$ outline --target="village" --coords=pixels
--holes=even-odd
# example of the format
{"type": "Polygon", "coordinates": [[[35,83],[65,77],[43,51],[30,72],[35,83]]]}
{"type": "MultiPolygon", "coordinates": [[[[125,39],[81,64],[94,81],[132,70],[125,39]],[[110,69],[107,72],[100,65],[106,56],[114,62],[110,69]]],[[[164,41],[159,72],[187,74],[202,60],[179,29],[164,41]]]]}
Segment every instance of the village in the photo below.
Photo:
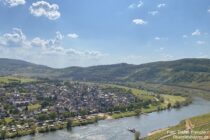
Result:
{"type": "Polygon", "coordinates": [[[96,84],[90,84],[74,82],[52,81],[35,81],[37,82],[21,83],[15,83],[15,82],[3,85],[0,89],[0,117],[1,137],[13,137],[26,135],[30,134],[34,134],[37,132],[43,132],[52,131],[70,126],[82,125],[95,122],[106,117],[104,113],[111,112],[115,112],[125,110],[129,108],[131,110],[139,106],[139,100],[129,91],[118,88],[103,87],[96,84]]]}

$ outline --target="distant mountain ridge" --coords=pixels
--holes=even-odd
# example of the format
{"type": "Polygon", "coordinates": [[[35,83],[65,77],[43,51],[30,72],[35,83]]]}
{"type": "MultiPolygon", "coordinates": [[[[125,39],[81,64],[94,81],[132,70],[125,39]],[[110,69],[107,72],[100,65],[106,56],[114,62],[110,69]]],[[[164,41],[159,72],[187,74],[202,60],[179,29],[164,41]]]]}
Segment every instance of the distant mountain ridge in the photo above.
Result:
{"type": "Polygon", "coordinates": [[[39,65],[28,62],[22,60],[10,59],[4,58],[0,58],[0,75],[17,75],[15,74],[19,75],[32,76],[40,76],[44,73],[49,72],[51,72],[55,70],[51,68],[43,65],[39,65]]]}
{"type": "Polygon", "coordinates": [[[147,63],[148,64],[135,65],[123,63],[110,65],[103,65],[87,67],[71,67],[59,69],[52,68],[42,65],[38,65],[20,60],[8,59],[2,58],[0,61],[0,75],[12,75],[17,74],[17,75],[41,77],[56,78],[76,80],[83,81],[111,82],[136,82],[140,81],[147,82],[176,84],[187,83],[210,83],[210,59],[200,59],[194,58],[188,59],[184,59],[172,61],[167,61],[147,63]]]}

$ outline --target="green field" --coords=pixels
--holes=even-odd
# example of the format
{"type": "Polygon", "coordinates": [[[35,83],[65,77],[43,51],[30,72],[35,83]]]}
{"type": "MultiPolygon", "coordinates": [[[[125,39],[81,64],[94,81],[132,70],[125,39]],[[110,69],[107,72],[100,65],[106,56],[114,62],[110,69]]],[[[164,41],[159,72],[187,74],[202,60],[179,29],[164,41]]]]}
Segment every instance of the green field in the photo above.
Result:
{"type": "Polygon", "coordinates": [[[40,104],[31,104],[28,106],[28,110],[36,110],[42,107],[41,106],[40,104]]]}
{"type": "Polygon", "coordinates": [[[155,98],[152,96],[152,92],[148,92],[148,91],[135,88],[132,88],[124,86],[111,84],[106,84],[105,86],[109,87],[113,87],[114,89],[114,87],[118,88],[122,88],[127,90],[131,90],[134,95],[140,98],[145,99],[151,99],[155,98]]]}
{"type": "Polygon", "coordinates": [[[13,121],[13,119],[8,117],[4,119],[5,123],[7,124],[13,121]]]}
{"type": "MultiPolygon", "coordinates": [[[[154,95],[156,95],[152,92],[150,92],[148,91],[135,88],[132,88],[124,86],[111,84],[107,84],[106,86],[116,87],[119,88],[123,88],[127,90],[131,90],[134,95],[141,98],[146,99],[154,99],[154,95]]],[[[177,101],[181,102],[185,101],[186,97],[180,96],[171,95],[165,94],[161,94],[161,95],[164,99],[165,101],[163,105],[166,105],[169,101],[173,106],[177,101]]]]}
{"type": "MultiPolygon", "coordinates": [[[[150,105],[149,108],[142,108],[141,110],[143,114],[145,113],[149,113],[160,110],[157,108],[166,109],[169,102],[170,104],[171,102],[171,106],[173,106],[178,102],[182,103],[183,102],[186,100],[186,97],[170,95],[163,94],[160,95],[164,98],[164,102],[157,106],[158,105],[150,105]]],[[[145,100],[156,100],[156,94],[153,93],[148,91],[135,88],[132,88],[124,86],[111,84],[107,84],[104,86],[108,87],[112,87],[121,88],[128,90],[131,90],[134,95],[139,98],[145,100]]],[[[126,117],[134,116],[137,115],[135,111],[127,111],[125,112],[120,112],[111,114],[111,117],[115,119],[126,117]]]]}
{"type": "Polygon", "coordinates": [[[25,83],[37,81],[34,79],[25,77],[21,77],[9,76],[1,76],[0,79],[0,84],[16,83],[25,83]]]}

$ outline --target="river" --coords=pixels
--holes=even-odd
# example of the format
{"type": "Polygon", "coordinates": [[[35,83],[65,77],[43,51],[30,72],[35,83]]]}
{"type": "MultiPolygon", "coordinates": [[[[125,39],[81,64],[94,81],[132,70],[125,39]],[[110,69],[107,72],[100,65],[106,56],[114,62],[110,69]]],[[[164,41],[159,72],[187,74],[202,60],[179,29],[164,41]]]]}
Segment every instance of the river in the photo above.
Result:
{"type": "Polygon", "coordinates": [[[175,125],[179,123],[180,121],[185,119],[191,117],[203,114],[208,113],[210,112],[210,102],[200,98],[195,98],[192,104],[188,105],[190,106],[183,107],[179,109],[175,109],[167,110],[159,112],[154,112],[147,115],[143,115],[139,117],[133,116],[135,117],[131,117],[114,120],[104,120],[100,121],[96,124],[86,125],[88,126],[74,127],[71,131],[67,131],[66,129],[48,133],[42,134],[38,134],[34,136],[27,136],[19,138],[11,139],[14,140],[131,140],[133,139],[133,135],[126,130],[129,128],[134,128],[141,131],[141,136],[145,136],[150,132],[157,129],[175,125]]]}

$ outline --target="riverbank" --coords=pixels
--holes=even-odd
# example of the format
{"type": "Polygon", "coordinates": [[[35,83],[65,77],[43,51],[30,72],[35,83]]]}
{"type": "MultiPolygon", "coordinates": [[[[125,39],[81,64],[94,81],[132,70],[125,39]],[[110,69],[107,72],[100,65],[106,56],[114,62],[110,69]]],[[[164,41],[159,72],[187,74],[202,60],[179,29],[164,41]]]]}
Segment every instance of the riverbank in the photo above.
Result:
{"type": "MultiPolygon", "coordinates": [[[[147,115],[147,113],[149,113],[157,111],[166,110],[167,108],[163,103],[162,108],[160,108],[153,106],[148,107],[150,108],[144,109],[137,109],[133,111],[118,112],[93,114],[93,115],[80,116],[76,117],[71,120],[70,128],[78,126],[81,126],[96,123],[100,120],[111,119],[116,119],[134,116],[147,115]]],[[[35,126],[19,127],[18,129],[14,131],[14,129],[10,129],[8,133],[8,131],[6,127],[3,127],[2,131],[0,131],[0,134],[2,139],[7,138],[11,138],[20,137],[28,135],[34,135],[37,133],[44,133],[51,132],[62,129],[69,128],[68,120],[60,120],[58,121],[46,121],[41,124],[38,124],[35,126]]],[[[172,104],[172,107],[175,107],[174,104],[172,104]]]]}
{"type": "Polygon", "coordinates": [[[146,137],[148,133],[162,128],[166,128],[170,126],[174,126],[182,120],[196,116],[209,113],[210,111],[210,102],[200,98],[193,99],[193,103],[187,106],[177,109],[166,110],[158,112],[153,112],[146,115],[142,115],[139,117],[127,117],[119,119],[107,119],[99,121],[96,123],[88,125],[74,127],[70,130],[65,129],[59,130],[53,132],[45,133],[38,133],[35,135],[29,135],[22,137],[18,137],[8,140],[59,140],[57,139],[64,140],[88,140],[92,139],[103,140],[103,139],[110,140],[128,140],[133,139],[134,135],[126,130],[129,128],[134,128],[141,132],[141,137],[146,137]]]}
{"type": "Polygon", "coordinates": [[[182,106],[186,106],[192,103],[192,99],[187,97],[183,98],[185,97],[177,96],[167,95],[163,95],[163,96],[165,100],[164,102],[157,106],[153,105],[151,105],[147,108],[143,108],[139,110],[139,109],[132,111],[120,112],[108,114],[111,118],[116,119],[127,117],[143,115],[146,115],[148,113],[156,112],[169,109],[169,110],[173,108],[181,108],[182,106]],[[168,105],[170,102],[170,108],[168,105]],[[142,112],[139,112],[140,111],[142,112]]]}
{"type": "Polygon", "coordinates": [[[184,139],[190,138],[194,139],[195,138],[200,140],[209,139],[210,139],[210,113],[208,114],[202,115],[186,119],[182,121],[177,125],[167,128],[160,129],[149,133],[148,137],[147,137],[142,140],[155,140],[153,139],[162,140],[169,140],[184,139]]]}
{"type": "Polygon", "coordinates": [[[43,123],[32,126],[28,126],[24,127],[20,126],[16,126],[19,128],[17,129],[12,129],[8,130],[7,127],[3,127],[3,128],[0,132],[0,138],[3,139],[11,138],[20,137],[28,135],[34,135],[37,133],[45,133],[50,132],[67,128],[67,129],[71,129],[72,127],[81,126],[89,124],[92,124],[98,122],[99,120],[103,120],[108,118],[105,114],[99,113],[101,114],[90,115],[82,117],[76,117],[72,119],[71,118],[71,122],[69,125],[69,120],[49,121],[48,120],[43,122],[43,123]]]}
{"type": "Polygon", "coordinates": [[[161,129],[155,130],[149,133],[148,132],[148,136],[150,136],[160,133],[169,129],[170,128],[163,128],[161,129]]]}

